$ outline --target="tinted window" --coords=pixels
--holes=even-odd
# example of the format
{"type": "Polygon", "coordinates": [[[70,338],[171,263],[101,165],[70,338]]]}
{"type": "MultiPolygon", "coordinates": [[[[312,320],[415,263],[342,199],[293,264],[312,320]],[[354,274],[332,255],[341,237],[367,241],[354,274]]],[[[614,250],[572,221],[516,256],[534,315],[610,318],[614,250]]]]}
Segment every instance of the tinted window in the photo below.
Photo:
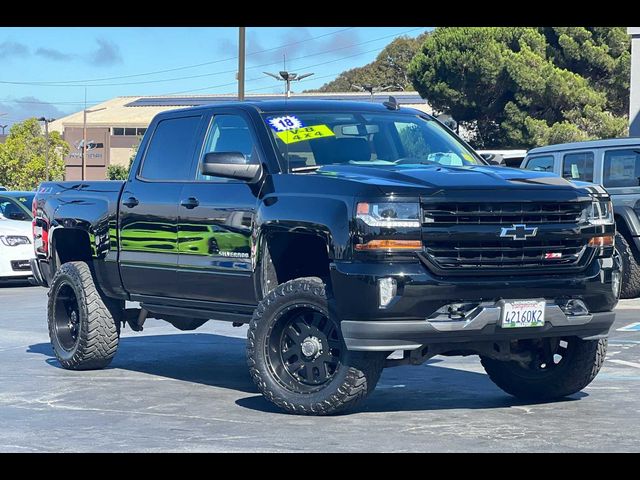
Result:
{"type": "Polygon", "coordinates": [[[112,134],[115,135],[120,136],[124,135],[124,128],[114,127],[112,130],[112,134]]]}
{"type": "Polygon", "coordinates": [[[143,136],[146,132],[147,129],[145,128],[137,128],[137,135],[139,136],[143,136]]]}
{"type": "Polygon", "coordinates": [[[594,154],[591,152],[581,152],[579,153],[565,154],[563,164],[563,177],[568,180],[576,180],[589,182],[593,182],[594,154]]]}
{"type": "Polygon", "coordinates": [[[540,156],[538,157],[534,157],[529,159],[527,163],[525,169],[535,171],[549,172],[553,172],[554,166],[554,156],[540,156]]]}
{"type": "Polygon", "coordinates": [[[124,135],[129,136],[135,136],[136,134],[136,128],[125,128],[125,130],[124,135]]]}
{"type": "MultiPolygon", "coordinates": [[[[225,152],[239,152],[245,155],[248,163],[258,163],[257,151],[252,133],[249,126],[243,117],[236,115],[217,115],[212,120],[202,153],[201,163],[207,153],[214,152],[220,153],[225,152]]],[[[197,175],[199,180],[218,181],[223,182],[236,180],[210,176],[202,174],[199,167],[197,175]]]]}
{"type": "Polygon", "coordinates": [[[604,157],[603,185],[609,187],[623,187],[640,186],[640,148],[636,149],[630,149],[606,151],[604,157]]]}
{"type": "Polygon", "coordinates": [[[143,178],[155,180],[188,180],[191,162],[200,120],[199,116],[168,119],[160,121],[154,132],[144,157],[141,175],[143,178]]]}
{"type": "Polygon", "coordinates": [[[30,211],[24,206],[15,199],[11,198],[4,197],[0,197],[0,215],[8,219],[15,220],[31,221],[32,217],[30,211]]]}

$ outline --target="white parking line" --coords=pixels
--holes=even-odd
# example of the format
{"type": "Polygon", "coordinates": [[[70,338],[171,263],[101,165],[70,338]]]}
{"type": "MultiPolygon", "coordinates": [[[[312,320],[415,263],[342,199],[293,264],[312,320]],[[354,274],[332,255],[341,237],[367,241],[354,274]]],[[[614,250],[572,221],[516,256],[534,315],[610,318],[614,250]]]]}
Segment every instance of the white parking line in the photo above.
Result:
{"type": "Polygon", "coordinates": [[[640,363],[626,361],[624,360],[615,359],[611,359],[607,361],[619,364],[633,367],[638,368],[640,369],[640,363]]]}
{"type": "Polygon", "coordinates": [[[640,331],[640,322],[634,322],[636,323],[632,323],[625,326],[617,329],[617,331],[640,331]]]}

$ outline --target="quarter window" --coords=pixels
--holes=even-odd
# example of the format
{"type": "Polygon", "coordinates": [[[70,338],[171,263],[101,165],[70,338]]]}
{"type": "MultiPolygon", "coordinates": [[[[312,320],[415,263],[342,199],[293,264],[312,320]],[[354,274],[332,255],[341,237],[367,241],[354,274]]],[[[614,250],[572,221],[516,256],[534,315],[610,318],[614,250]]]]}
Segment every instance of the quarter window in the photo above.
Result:
{"type": "Polygon", "coordinates": [[[563,168],[563,177],[568,180],[574,180],[592,182],[593,180],[594,160],[594,156],[593,152],[582,152],[578,153],[573,153],[564,155],[563,168]]]}
{"type": "Polygon", "coordinates": [[[540,156],[538,157],[534,157],[528,160],[525,169],[533,171],[549,172],[553,172],[554,168],[554,156],[540,156]]]}
{"type": "Polygon", "coordinates": [[[188,180],[198,131],[198,127],[201,117],[197,116],[173,118],[160,121],[156,127],[144,157],[141,174],[143,178],[153,180],[188,180]]]}
{"type": "Polygon", "coordinates": [[[603,183],[605,187],[635,187],[640,186],[640,148],[635,149],[623,149],[606,151],[604,155],[604,162],[603,183]]]}

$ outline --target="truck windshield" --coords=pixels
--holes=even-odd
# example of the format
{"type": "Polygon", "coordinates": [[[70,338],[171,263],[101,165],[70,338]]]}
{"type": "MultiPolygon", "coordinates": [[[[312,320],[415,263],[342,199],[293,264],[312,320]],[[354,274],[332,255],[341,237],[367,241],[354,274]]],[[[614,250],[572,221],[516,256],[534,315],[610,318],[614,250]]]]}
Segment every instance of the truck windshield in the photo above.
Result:
{"type": "Polygon", "coordinates": [[[292,114],[282,113],[264,115],[264,120],[273,135],[277,149],[288,167],[288,172],[299,172],[312,171],[324,165],[337,165],[344,164],[384,168],[401,165],[439,165],[454,166],[485,165],[483,161],[439,123],[419,116],[392,113],[376,114],[349,112],[297,112],[292,114]]]}

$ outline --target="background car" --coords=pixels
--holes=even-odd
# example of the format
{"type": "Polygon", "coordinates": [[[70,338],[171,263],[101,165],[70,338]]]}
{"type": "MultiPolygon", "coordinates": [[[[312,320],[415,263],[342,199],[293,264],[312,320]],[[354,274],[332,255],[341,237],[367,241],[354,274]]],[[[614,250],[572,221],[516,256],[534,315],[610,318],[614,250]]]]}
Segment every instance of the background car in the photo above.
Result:
{"type": "MultiPolygon", "coordinates": [[[[32,271],[28,260],[35,257],[32,242],[32,230],[30,218],[26,221],[8,219],[0,212],[0,281],[13,280],[28,279],[32,277],[32,271]]],[[[0,199],[0,203],[11,210],[7,201],[0,199]]]]}
{"type": "Polygon", "coordinates": [[[604,186],[611,196],[614,207],[614,216],[617,228],[616,247],[621,257],[623,269],[621,298],[633,298],[640,295],[640,138],[620,138],[614,139],[558,144],[531,149],[522,163],[521,168],[534,171],[553,172],[568,180],[590,182],[604,186]]]}
{"type": "Polygon", "coordinates": [[[6,191],[7,189],[7,188],[1,185],[0,186],[0,191],[6,191]]]}

